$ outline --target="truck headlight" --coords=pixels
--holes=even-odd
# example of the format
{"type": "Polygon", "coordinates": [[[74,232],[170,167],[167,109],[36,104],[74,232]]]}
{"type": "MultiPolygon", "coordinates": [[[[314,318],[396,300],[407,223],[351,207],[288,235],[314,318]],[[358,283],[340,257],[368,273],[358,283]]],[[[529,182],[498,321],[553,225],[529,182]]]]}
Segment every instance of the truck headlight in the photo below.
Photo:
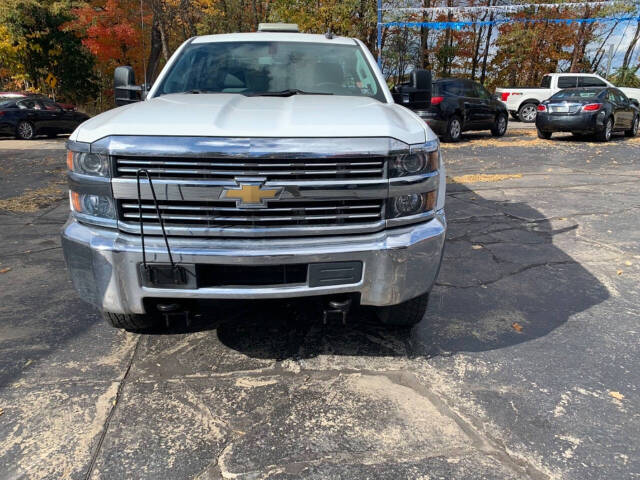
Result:
{"type": "Polygon", "coordinates": [[[389,169],[389,177],[393,178],[414,175],[418,175],[433,172],[438,170],[440,161],[439,142],[434,140],[418,146],[412,146],[410,152],[400,154],[392,158],[389,169]]]}
{"type": "Polygon", "coordinates": [[[70,171],[81,174],[94,176],[109,177],[110,175],[108,157],[100,154],[85,152],[79,152],[67,151],[67,166],[70,171]]]}
{"type": "Polygon", "coordinates": [[[95,217],[110,219],[115,219],[115,210],[112,198],[107,196],[70,191],[70,200],[71,208],[74,212],[95,217]]]}
{"type": "Polygon", "coordinates": [[[422,193],[414,193],[390,198],[387,205],[388,211],[387,218],[395,218],[415,215],[433,210],[435,208],[437,193],[435,190],[430,192],[422,193]]]}

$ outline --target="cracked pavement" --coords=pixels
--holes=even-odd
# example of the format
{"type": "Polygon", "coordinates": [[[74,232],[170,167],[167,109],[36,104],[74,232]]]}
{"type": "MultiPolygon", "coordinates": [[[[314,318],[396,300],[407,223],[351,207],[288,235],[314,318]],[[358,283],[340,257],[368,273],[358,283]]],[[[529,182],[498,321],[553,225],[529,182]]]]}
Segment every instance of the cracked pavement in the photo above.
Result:
{"type": "MultiPolygon", "coordinates": [[[[606,146],[561,136],[549,142],[535,138],[535,130],[514,130],[498,141],[483,134],[466,135],[462,143],[442,146],[449,177],[447,204],[449,231],[443,266],[425,319],[411,330],[381,327],[366,309],[354,313],[346,325],[322,325],[319,309],[313,301],[227,303],[196,318],[190,327],[181,324],[140,335],[113,330],[71,289],[57,235],[68,214],[67,201],[55,199],[35,212],[0,210],[0,273],[0,330],[0,479],[316,479],[640,479],[639,269],[640,259],[640,139],[616,138],[606,146]],[[458,181],[481,173],[476,182],[458,181]]],[[[57,182],[65,161],[62,139],[21,142],[0,139],[0,203],[57,182]]]]}

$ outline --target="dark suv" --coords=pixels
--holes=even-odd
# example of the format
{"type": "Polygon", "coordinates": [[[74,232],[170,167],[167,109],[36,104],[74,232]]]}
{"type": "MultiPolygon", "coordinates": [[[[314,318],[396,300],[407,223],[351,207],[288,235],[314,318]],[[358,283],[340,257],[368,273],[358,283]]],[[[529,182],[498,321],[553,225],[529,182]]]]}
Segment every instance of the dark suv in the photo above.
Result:
{"type": "Polygon", "coordinates": [[[464,79],[450,78],[443,78],[433,82],[431,101],[430,107],[425,110],[416,111],[426,122],[434,132],[449,141],[459,141],[462,131],[477,130],[490,130],[494,136],[503,136],[506,132],[508,120],[508,113],[505,105],[496,99],[479,83],[464,79]]]}

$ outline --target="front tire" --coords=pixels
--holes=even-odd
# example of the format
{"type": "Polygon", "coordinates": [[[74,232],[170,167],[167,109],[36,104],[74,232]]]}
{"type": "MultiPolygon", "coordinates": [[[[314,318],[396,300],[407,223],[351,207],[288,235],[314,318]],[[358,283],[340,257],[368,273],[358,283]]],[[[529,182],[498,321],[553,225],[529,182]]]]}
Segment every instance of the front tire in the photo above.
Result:
{"type": "Polygon", "coordinates": [[[447,141],[454,142],[458,142],[460,139],[462,131],[462,125],[460,117],[454,115],[448,120],[447,127],[445,137],[447,141]]]}
{"type": "Polygon", "coordinates": [[[634,137],[637,135],[639,128],[640,122],[640,118],[639,116],[635,116],[635,117],[632,124],[632,128],[629,130],[625,130],[625,135],[628,137],[634,137]]]}
{"type": "Polygon", "coordinates": [[[16,138],[23,140],[32,140],[35,136],[35,130],[33,126],[30,122],[26,121],[20,121],[17,126],[16,131],[16,138]]]}
{"type": "Polygon", "coordinates": [[[386,307],[381,307],[377,309],[377,316],[382,324],[392,326],[402,326],[407,327],[415,325],[421,321],[425,314],[427,309],[429,297],[429,292],[413,299],[400,304],[386,307]]]}
{"type": "Polygon", "coordinates": [[[608,142],[611,138],[612,133],[613,129],[613,121],[611,117],[609,117],[606,121],[603,130],[597,133],[596,137],[598,141],[604,142],[608,142]]]}
{"type": "Polygon", "coordinates": [[[518,118],[523,122],[528,123],[534,123],[537,115],[537,105],[534,103],[525,103],[519,108],[518,113],[518,118]]]}
{"type": "Polygon", "coordinates": [[[102,313],[103,317],[112,327],[126,330],[132,332],[140,332],[148,329],[152,327],[154,323],[153,319],[150,315],[132,314],[120,314],[104,311],[102,313]]]}
{"type": "Polygon", "coordinates": [[[494,137],[501,137],[505,135],[507,129],[508,121],[507,116],[503,114],[499,114],[496,118],[494,125],[491,129],[491,132],[494,137]]]}
{"type": "Polygon", "coordinates": [[[539,129],[537,129],[537,134],[538,138],[547,140],[551,138],[552,134],[552,132],[543,131],[539,129]]]}

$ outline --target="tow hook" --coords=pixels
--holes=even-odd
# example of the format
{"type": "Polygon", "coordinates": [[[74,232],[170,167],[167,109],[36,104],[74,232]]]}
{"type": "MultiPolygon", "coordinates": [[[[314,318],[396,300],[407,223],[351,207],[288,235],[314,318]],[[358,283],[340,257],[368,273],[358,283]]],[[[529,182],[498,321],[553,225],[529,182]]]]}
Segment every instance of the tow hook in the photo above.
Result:
{"type": "Polygon", "coordinates": [[[345,298],[343,299],[337,299],[329,300],[327,305],[323,311],[323,324],[326,325],[328,321],[334,319],[339,319],[345,326],[348,313],[352,303],[352,298],[345,298]]]}
{"type": "Polygon", "coordinates": [[[165,321],[166,327],[169,328],[170,326],[170,321],[172,317],[184,317],[187,328],[191,323],[190,315],[188,310],[182,310],[179,304],[175,303],[170,304],[157,304],[156,306],[157,310],[161,313],[165,321]]]}

